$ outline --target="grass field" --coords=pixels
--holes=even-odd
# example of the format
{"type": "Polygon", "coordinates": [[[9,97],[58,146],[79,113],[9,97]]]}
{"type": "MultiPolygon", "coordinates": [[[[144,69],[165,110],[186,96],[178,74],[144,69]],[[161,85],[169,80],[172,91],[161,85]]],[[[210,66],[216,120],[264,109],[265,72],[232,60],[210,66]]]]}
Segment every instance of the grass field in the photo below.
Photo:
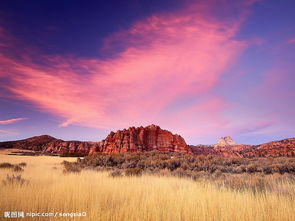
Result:
{"type": "MultiPolygon", "coordinates": [[[[221,220],[252,221],[258,220],[273,221],[295,220],[295,201],[294,196],[281,195],[273,192],[257,192],[247,191],[239,192],[217,186],[205,180],[201,181],[196,181],[174,177],[161,177],[144,175],[139,177],[110,177],[107,173],[87,170],[80,173],[72,173],[64,174],[60,163],[64,160],[74,161],[75,158],[44,157],[20,156],[11,156],[0,154],[0,163],[7,162],[14,164],[24,162],[28,163],[23,172],[15,172],[11,169],[0,169],[0,179],[5,181],[7,174],[22,174],[22,178],[30,182],[20,185],[16,183],[7,185],[1,182],[0,195],[0,202],[1,220],[12,220],[3,218],[3,211],[15,211],[34,212],[70,213],[87,212],[87,217],[26,217],[19,220],[65,220],[106,221],[110,220],[131,221],[156,221],[160,220],[165,221],[217,221],[221,220]]],[[[294,184],[288,184],[291,189],[295,192],[294,184]]]]}

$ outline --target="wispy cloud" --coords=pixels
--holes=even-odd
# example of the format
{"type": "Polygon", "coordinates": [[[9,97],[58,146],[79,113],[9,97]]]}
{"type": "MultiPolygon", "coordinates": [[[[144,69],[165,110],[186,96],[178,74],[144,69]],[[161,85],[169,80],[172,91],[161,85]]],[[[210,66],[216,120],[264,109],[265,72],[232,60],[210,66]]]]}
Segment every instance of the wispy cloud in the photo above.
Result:
{"type": "MultiPolygon", "coordinates": [[[[105,50],[111,50],[115,41],[124,46],[123,51],[117,53],[111,58],[103,60],[99,59],[71,58],[58,56],[50,57],[42,55],[38,56],[43,58],[43,65],[34,63],[28,54],[24,60],[17,60],[2,54],[0,58],[0,77],[5,78],[9,83],[1,86],[20,99],[29,101],[37,105],[40,109],[64,118],[64,122],[59,125],[64,126],[71,124],[103,128],[119,128],[134,125],[159,124],[166,128],[177,127],[184,131],[198,129],[197,125],[208,125],[209,129],[219,130],[225,122],[219,115],[220,109],[225,105],[223,100],[212,91],[223,74],[235,61],[246,47],[246,42],[233,39],[238,30],[244,17],[236,19],[229,19],[223,22],[210,15],[209,7],[214,7],[214,1],[208,1],[207,5],[193,4],[186,8],[170,13],[157,14],[140,21],[135,22],[129,29],[121,31],[108,37],[105,41],[105,50]],[[169,106],[179,104],[180,109],[170,114],[166,113],[169,106]],[[191,100],[188,105],[181,107],[182,100],[191,100]],[[195,99],[205,95],[209,96],[211,100],[195,99]],[[188,122],[184,126],[183,122],[188,122]]],[[[244,11],[245,4],[236,10],[244,11]]]]}
{"type": "Polygon", "coordinates": [[[14,118],[12,119],[4,120],[0,120],[0,125],[4,125],[11,124],[24,120],[28,119],[26,118],[14,118]]]}
{"type": "Polygon", "coordinates": [[[0,129],[0,137],[7,137],[17,135],[18,133],[6,130],[4,130],[0,129]]]}
{"type": "Polygon", "coordinates": [[[254,123],[253,122],[246,124],[240,126],[233,129],[233,133],[232,134],[236,135],[240,135],[254,133],[259,133],[265,129],[266,129],[272,126],[276,123],[274,120],[269,120],[267,121],[261,120],[254,123]]]}

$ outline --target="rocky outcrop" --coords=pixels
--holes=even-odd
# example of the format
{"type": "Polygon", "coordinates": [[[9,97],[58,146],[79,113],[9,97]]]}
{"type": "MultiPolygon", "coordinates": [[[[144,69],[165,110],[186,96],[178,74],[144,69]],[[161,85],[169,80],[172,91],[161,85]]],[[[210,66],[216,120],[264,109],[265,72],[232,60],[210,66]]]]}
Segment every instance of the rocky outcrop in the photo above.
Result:
{"type": "Polygon", "coordinates": [[[180,135],[176,135],[166,130],[162,130],[159,126],[153,125],[145,127],[131,127],[127,129],[117,131],[116,133],[112,132],[107,136],[105,140],[101,141],[99,147],[96,151],[106,153],[132,152],[139,152],[156,150],[160,151],[171,152],[192,153],[190,147],[186,144],[184,140],[180,135]]]}
{"type": "Polygon", "coordinates": [[[245,157],[271,157],[290,156],[295,157],[295,138],[288,138],[290,139],[286,139],[278,141],[274,141],[258,145],[249,146],[239,151],[242,156],[245,157]]]}
{"type": "Polygon", "coordinates": [[[214,150],[213,146],[207,145],[199,145],[193,146],[195,145],[190,145],[191,151],[192,149],[193,154],[198,155],[217,155],[216,151],[214,150]]]}
{"type": "Polygon", "coordinates": [[[87,155],[91,152],[92,152],[98,148],[99,142],[90,142],[70,141],[63,141],[57,140],[59,141],[55,141],[51,142],[44,146],[42,153],[55,153],[59,154],[68,153],[75,153],[87,155]]]}
{"type": "Polygon", "coordinates": [[[225,136],[227,137],[222,137],[220,138],[215,146],[215,147],[219,147],[232,146],[237,145],[230,136],[225,136]]]}

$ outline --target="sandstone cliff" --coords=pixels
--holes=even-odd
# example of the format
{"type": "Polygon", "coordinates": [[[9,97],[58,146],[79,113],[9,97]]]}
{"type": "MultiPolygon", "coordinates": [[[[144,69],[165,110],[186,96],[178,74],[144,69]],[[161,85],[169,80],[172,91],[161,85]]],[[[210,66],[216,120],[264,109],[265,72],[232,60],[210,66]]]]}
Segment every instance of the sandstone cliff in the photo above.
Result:
{"type": "Polygon", "coordinates": [[[98,148],[99,142],[91,142],[71,141],[66,141],[58,140],[49,143],[45,145],[42,151],[44,153],[55,153],[59,154],[68,153],[74,153],[87,155],[92,151],[98,148]]]}
{"type": "Polygon", "coordinates": [[[116,133],[112,132],[107,136],[105,140],[101,141],[99,146],[96,152],[110,153],[127,152],[133,152],[150,151],[154,150],[172,152],[192,153],[190,147],[186,144],[184,140],[181,136],[173,134],[171,132],[162,129],[158,126],[154,125],[151,125],[146,127],[131,127],[127,129],[117,131],[116,133]]]}

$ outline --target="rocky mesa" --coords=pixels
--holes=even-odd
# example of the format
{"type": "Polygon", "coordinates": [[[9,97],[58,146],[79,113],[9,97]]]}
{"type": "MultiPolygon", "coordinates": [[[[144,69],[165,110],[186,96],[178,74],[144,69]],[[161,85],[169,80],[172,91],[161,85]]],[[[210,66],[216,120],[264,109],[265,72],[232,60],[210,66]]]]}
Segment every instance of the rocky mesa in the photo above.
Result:
{"type": "Polygon", "coordinates": [[[186,143],[184,139],[179,135],[173,134],[169,131],[161,129],[159,126],[154,125],[150,125],[146,127],[131,127],[127,129],[117,131],[116,133],[112,132],[107,136],[105,140],[101,141],[99,147],[94,151],[99,152],[108,153],[131,152],[139,152],[156,150],[160,151],[171,152],[192,153],[191,149],[186,143]]]}

